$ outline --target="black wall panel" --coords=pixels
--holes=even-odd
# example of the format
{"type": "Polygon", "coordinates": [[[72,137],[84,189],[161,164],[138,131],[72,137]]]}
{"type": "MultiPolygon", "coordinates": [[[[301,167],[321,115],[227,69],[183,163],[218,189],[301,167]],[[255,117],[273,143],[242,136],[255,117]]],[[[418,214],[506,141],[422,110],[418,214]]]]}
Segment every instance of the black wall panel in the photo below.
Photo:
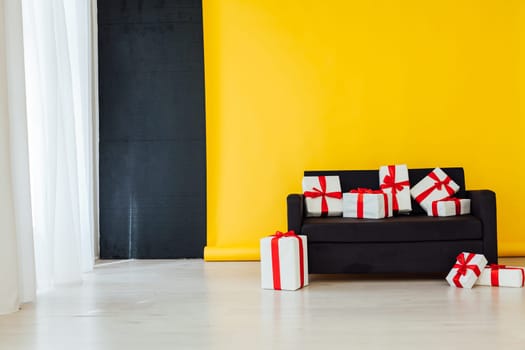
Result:
{"type": "Polygon", "coordinates": [[[98,0],[100,131],[100,254],[102,258],[169,258],[202,257],[206,231],[206,182],[202,7],[201,0],[98,0]]]}

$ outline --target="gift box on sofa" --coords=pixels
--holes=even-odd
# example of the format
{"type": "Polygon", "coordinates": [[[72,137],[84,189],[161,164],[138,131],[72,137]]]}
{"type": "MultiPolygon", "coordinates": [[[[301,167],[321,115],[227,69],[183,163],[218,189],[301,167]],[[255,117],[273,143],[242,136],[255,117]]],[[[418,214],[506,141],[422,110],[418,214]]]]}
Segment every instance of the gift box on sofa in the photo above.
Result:
{"type": "Polygon", "coordinates": [[[460,288],[470,288],[474,285],[487,263],[487,260],[484,255],[465,252],[458,254],[456,262],[446,278],[447,282],[452,286],[460,288]]]}
{"type": "Polygon", "coordinates": [[[392,195],[393,207],[393,212],[407,213],[412,210],[408,169],[406,165],[391,165],[387,166],[381,166],[379,170],[379,175],[380,187],[385,193],[389,193],[392,195]]]}
{"type": "Polygon", "coordinates": [[[476,281],[476,285],[489,286],[514,287],[523,287],[525,282],[525,267],[515,267],[502,265],[492,264],[487,267],[483,269],[478,280],[476,281]]]}
{"type": "Polygon", "coordinates": [[[451,198],[447,198],[442,200],[432,202],[430,209],[428,212],[428,216],[441,216],[443,217],[470,214],[471,200],[469,199],[451,198]]]}
{"type": "Polygon", "coordinates": [[[392,216],[393,212],[392,205],[392,195],[389,193],[385,193],[380,190],[363,189],[359,188],[343,194],[343,217],[360,218],[379,219],[392,216]]]}
{"type": "Polygon", "coordinates": [[[415,185],[411,188],[410,192],[412,196],[421,206],[428,213],[431,209],[432,202],[453,196],[459,190],[459,186],[440,168],[436,168],[415,185]]]}
{"type": "Polygon", "coordinates": [[[296,290],[308,285],[308,269],[307,240],[306,236],[301,235],[297,235],[292,231],[284,233],[278,232],[272,236],[261,239],[260,244],[261,284],[263,289],[288,290],[296,290]]]}
{"type": "Polygon", "coordinates": [[[306,214],[308,217],[331,216],[342,216],[342,194],[339,176],[303,176],[302,186],[306,207],[306,214]]]}

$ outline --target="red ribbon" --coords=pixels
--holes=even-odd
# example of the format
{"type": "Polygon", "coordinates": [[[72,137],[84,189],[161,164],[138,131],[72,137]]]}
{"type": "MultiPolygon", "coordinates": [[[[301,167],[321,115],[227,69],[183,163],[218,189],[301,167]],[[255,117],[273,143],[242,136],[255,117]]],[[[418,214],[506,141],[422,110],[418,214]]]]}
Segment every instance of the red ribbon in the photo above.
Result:
{"type": "Polygon", "coordinates": [[[356,193],[358,194],[357,203],[357,218],[363,218],[364,216],[364,194],[382,194],[384,199],[385,217],[388,217],[388,195],[381,190],[374,190],[363,188],[357,188],[359,189],[355,189],[348,191],[351,193],[356,193]]]}
{"type": "Polygon", "coordinates": [[[468,270],[472,270],[476,276],[479,276],[481,272],[477,265],[469,265],[469,262],[474,258],[476,254],[472,253],[468,253],[466,260],[463,252],[457,256],[457,263],[452,267],[458,269],[455,276],[454,275],[453,281],[456,287],[462,288],[463,287],[460,281],[460,276],[465,276],[468,270]]]}
{"type": "Polygon", "coordinates": [[[369,193],[373,190],[362,188],[357,188],[359,189],[354,189],[349,192],[352,193],[357,193],[357,218],[363,218],[364,214],[364,195],[365,193],[369,193]]]}
{"type": "Polygon", "coordinates": [[[299,252],[300,274],[300,287],[304,287],[304,261],[303,242],[301,238],[292,230],[285,233],[276,230],[276,234],[272,236],[271,244],[272,262],[273,280],[274,290],[281,290],[280,262],[278,241],[282,238],[287,237],[294,237],[298,239],[299,245],[299,252]]]}
{"type": "Polygon", "coordinates": [[[318,176],[318,178],[321,189],[313,187],[313,191],[305,191],[304,194],[305,197],[314,198],[321,197],[321,215],[325,217],[328,213],[328,204],[326,198],[327,197],[341,199],[343,194],[340,192],[326,192],[326,176],[318,176]]]}
{"type": "Polygon", "coordinates": [[[385,175],[382,182],[380,186],[381,189],[392,188],[391,192],[393,200],[393,210],[398,212],[399,208],[397,197],[397,192],[402,191],[405,186],[411,186],[408,180],[403,181],[399,182],[395,182],[395,174],[396,176],[395,169],[396,169],[395,165],[388,166],[388,167],[389,174],[385,175]]]}
{"type": "Polygon", "coordinates": [[[491,285],[494,286],[499,286],[499,270],[502,269],[516,270],[520,270],[522,275],[522,288],[525,284],[525,270],[524,268],[516,267],[508,267],[505,265],[492,264],[487,267],[491,269],[491,285]]]}
{"type": "Polygon", "coordinates": [[[435,216],[439,216],[438,213],[438,203],[440,202],[444,202],[451,201],[455,203],[455,209],[456,215],[461,215],[461,204],[460,199],[452,197],[450,197],[445,199],[432,202],[432,215],[435,216]]]}
{"type": "Polygon", "coordinates": [[[434,184],[418,195],[415,199],[419,204],[435,190],[441,190],[443,186],[444,188],[448,193],[450,197],[452,195],[456,192],[449,185],[449,184],[452,180],[448,175],[444,180],[440,180],[435,173],[436,172],[432,172],[428,175],[433,181],[434,179],[434,184]]]}

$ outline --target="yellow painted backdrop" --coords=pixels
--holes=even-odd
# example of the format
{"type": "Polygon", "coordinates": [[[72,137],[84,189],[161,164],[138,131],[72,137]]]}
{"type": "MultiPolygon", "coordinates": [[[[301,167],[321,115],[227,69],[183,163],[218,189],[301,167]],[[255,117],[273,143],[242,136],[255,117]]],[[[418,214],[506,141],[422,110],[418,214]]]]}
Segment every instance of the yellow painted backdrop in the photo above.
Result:
{"type": "Polygon", "coordinates": [[[302,172],[306,169],[375,169],[384,164],[405,163],[411,167],[464,166],[468,189],[492,188],[497,194],[500,255],[525,255],[525,111],[525,5],[522,1],[392,0],[377,1],[235,0],[203,0],[204,20],[208,179],[208,226],[205,260],[257,260],[259,238],[287,228],[285,198],[288,193],[301,191],[302,172]]]}

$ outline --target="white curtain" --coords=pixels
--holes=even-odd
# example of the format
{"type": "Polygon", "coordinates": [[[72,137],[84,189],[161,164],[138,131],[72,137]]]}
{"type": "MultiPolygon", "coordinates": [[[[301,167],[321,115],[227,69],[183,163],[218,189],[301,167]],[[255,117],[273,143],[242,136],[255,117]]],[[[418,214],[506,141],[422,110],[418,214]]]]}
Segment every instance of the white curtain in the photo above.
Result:
{"type": "Polygon", "coordinates": [[[0,290],[0,314],[8,313],[17,310],[20,303],[31,301],[35,296],[35,280],[31,205],[29,185],[29,173],[24,70],[23,61],[24,57],[22,41],[22,21],[20,0],[0,0],[0,88],[0,196],[1,200],[0,213],[0,276],[2,283],[0,290]]]}
{"type": "Polygon", "coordinates": [[[12,201],[15,224],[14,238],[16,236],[17,250],[18,300],[24,302],[33,300],[35,296],[35,280],[33,242],[33,233],[31,209],[27,136],[26,101],[23,59],[24,59],[21,6],[20,0],[5,1],[4,15],[5,31],[6,75],[5,79],[0,79],[7,88],[7,98],[6,102],[9,119],[9,132],[10,164],[3,169],[9,169],[11,174],[12,201]]]}
{"type": "MultiPolygon", "coordinates": [[[[0,314],[3,314],[15,311],[18,306],[19,297],[18,294],[18,275],[16,232],[12,183],[9,138],[9,123],[8,104],[7,63],[5,37],[5,30],[3,24],[0,28],[0,202],[1,206],[0,215],[0,276],[2,279],[2,288],[0,288],[0,314]]],[[[4,24],[4,8],[3,3],[0,3],[0,19],[4,24]]]]}
{"type": "Polygon", "coordinates": [[[93,265],[93,188],[92,121],[90,113],[90,44],[89,40],[90,20],[90,3],[84,0],[23,0],[23,18],[30,162],[31,166],[31,188],[33,211],[37,286],[40,291],[50,288],[56,283],[80,282],[83,272],[89,271],[93,265]]]}
{"type": "Polygon", "coordinates": [[[94,258],[93,240],[95,229],[94,225],[93,156],[91,49],[91,5],[89,0],[0,0],[0,123],[0,281],[0,314],[15,311],[21,303],[34,300],[35,290],[44,291],[59,283],[74,283],[82,280],[82,273],[92,269],[94,258]]]}

